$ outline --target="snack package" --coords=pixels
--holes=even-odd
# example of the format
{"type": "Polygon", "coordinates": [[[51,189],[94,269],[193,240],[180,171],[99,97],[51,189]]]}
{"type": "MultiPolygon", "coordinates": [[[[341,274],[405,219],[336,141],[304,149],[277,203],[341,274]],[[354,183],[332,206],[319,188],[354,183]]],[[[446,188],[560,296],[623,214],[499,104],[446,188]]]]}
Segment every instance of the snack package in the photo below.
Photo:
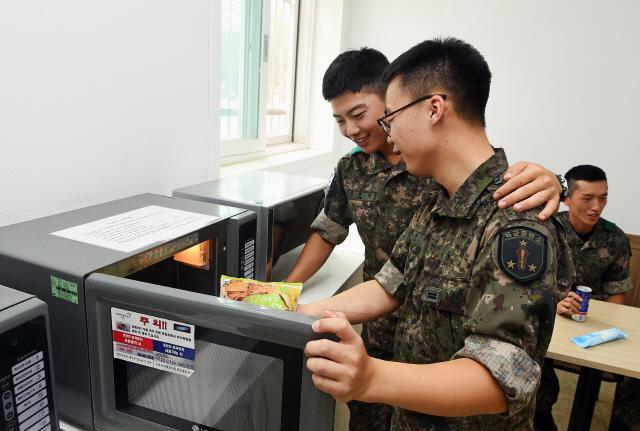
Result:
{"type": "Polygon", "coordinates": [[[279,310],[295,311],[297,307],[297,302],[300,296],[302,288],[302,283],[270,282],[262,282],[250,279],[236,278],[222,275],[220,281],[220,297],[279,310]]]}
{"type": "Polygon", "coordinates": [[[610,328],[610,329],[594,332],[579,336],[574,337],[571,339],[574,343],[583,348],[590,347],[607,342],[618,339],[627,338],[628,335],[616,328],[610,328]]]}

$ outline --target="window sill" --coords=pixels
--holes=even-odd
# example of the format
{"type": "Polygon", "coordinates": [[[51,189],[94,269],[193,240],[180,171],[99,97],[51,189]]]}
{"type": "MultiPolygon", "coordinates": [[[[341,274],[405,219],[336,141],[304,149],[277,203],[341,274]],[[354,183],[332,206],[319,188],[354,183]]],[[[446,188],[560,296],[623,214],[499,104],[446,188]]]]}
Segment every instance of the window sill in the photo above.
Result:
{"type": "Polygon", "coordinates": [[[270,147],[263,152],[246,155],[225,158],[221,159],[220,177],[230,176],[254,170],[282,167],[288,170],[303,170],[308,166],[316,166],[319,164],[328,162],[330,166],[334,164],[337,157],[329,150],[323,150],[311,149],[302,144],[296,143],[289,143],[270,147]]]}

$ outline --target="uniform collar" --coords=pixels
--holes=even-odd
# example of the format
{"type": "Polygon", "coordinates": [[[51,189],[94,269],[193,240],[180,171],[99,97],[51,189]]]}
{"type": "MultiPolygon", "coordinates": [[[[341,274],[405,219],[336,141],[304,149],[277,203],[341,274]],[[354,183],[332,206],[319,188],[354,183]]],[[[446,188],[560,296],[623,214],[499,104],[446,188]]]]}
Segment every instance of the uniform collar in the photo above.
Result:
{"type": "Polygon", "coordinates": [[[464,182],[450,199],[446,191],[442,186],[435,205],[431,212],[444,216],[458,218],[471,218],[475,212],[475,206],[476,202],[485,189],[499,186],[503,182],[502,175],[508,167],[506,156],[502,149],[495,149],[495,153],[478,167],[464,182]]]}
{"type": "Polygon", "coordinates": [[[377,152],[371,154],[367,162],[365,170],[367,174],[375,174],[385,170],[397,170],[398,172],[402,172],[406,171],[406,167],[405,163],[401,160],[398,164],[394,165],[388,162],[382,154],[377,152]]]}
{"type": "Polygon", "coordinates": [[[604,228],[605,220],[601,217],[595,227],[588,240],[585,243],[578,235],[571,224],[569,218],[569,212],[567,211],[558,214],[558,217],[561,221],[567,233],[567,237],[569,244],[582,250],[601,247],[605,243],[608,232],[604,228]]]}

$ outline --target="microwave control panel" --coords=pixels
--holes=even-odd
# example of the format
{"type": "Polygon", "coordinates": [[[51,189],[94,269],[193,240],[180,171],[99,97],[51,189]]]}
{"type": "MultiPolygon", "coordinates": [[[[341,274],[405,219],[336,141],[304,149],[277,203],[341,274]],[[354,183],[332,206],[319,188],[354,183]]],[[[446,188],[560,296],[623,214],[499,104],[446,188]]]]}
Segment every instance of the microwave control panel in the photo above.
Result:
{"type": "Polygon", "coordinates": [[[0,358],[0,400],[2,404],[0,411],[0,430],[7,431],[48,431],[54,429],[53,399],[51,391],[51,380],[44,318],[39,318],[23,324],[0,335],[0,349],[3,353],[0,358]]]}
{"type": "Polygon", "coordinates": [[[239,269],[238,277],[255,279],[256,253],[255,222],[252,223],[247,223],[240,226],[239,233],[239,269]]]}

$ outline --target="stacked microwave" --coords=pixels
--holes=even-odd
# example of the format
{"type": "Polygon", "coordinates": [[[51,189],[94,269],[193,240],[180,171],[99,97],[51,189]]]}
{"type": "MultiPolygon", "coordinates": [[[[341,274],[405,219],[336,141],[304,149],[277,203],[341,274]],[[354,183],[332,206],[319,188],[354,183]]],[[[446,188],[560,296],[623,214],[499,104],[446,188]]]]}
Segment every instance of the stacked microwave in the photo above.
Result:
{"type": "Polygon", "coordinates": [[[52,370],[50,364],[51,353],[48,326],[48,317],[46,304],[31,295],[2,286],[0,286],[0,399],[2,403],[0,410],[0,430],[6,431],[39,430],[58,430],[58,425],[55,410],[52,370]]]}
{"type": "MultiPolygon", "coordinates": [[[[227,414],[248,408],[247,397],[278,387],[274,381],[290,382],[291,361],[270,363],[269,358],[278,358],[281,349],[301,354],[305,341],[315,337],[310,328],[312,318],[284,313],[269,314],[249,305],[239,304],[217,298],[220,275],[240,276],[253,264],[239,255],[256,239],[256,215],[248,210],[149,194],[145,194],[0,228],[0,282],[39,297],[49,305],[57,395],[56,403],[60,417],[85,429],[112,430],[214,430],[236,429],[227,414]],[[282,326],[281,322],[290,322],[274,336],[263,325],[282,326]],[[247,364],[242,373],[228,366],[247,364]],[[265,350],[254,350],[254,343],[270,346],[265,350]],[[190,369],[190,377],[175,372],[190,369]]],[[[299,414],[312,407],[332,417],[333,404],[313,387],[303,365],[298,361],[300,380],[293,379],[297,387],[299,414]]],[[[282,398],[284,415],[269,418],[269,427],[258,425],[252,429],[288,429],[292,405],[282,398]]],[[[320,421],[321,427],[308,429],[329,429],[320,421]]],[[[263,417],[253,415],[254,423],[263,417]]]]}
{"type": "MultiPolygon", "coordinates": [[[[310,225],[322,208],[326,180],[263,170],[259,170],[227,177],[174,190],[172,196],[247,209],[257,213],[257,240],[255,252],[256,265],[254,274],[245,272],[244,276],[261,280],[270,281],[273,268],[280,256],[305,243],[311,232],[310,225]]],[[[249,248],[247,257],[253,260],[253,248],[249,248]]]]}

